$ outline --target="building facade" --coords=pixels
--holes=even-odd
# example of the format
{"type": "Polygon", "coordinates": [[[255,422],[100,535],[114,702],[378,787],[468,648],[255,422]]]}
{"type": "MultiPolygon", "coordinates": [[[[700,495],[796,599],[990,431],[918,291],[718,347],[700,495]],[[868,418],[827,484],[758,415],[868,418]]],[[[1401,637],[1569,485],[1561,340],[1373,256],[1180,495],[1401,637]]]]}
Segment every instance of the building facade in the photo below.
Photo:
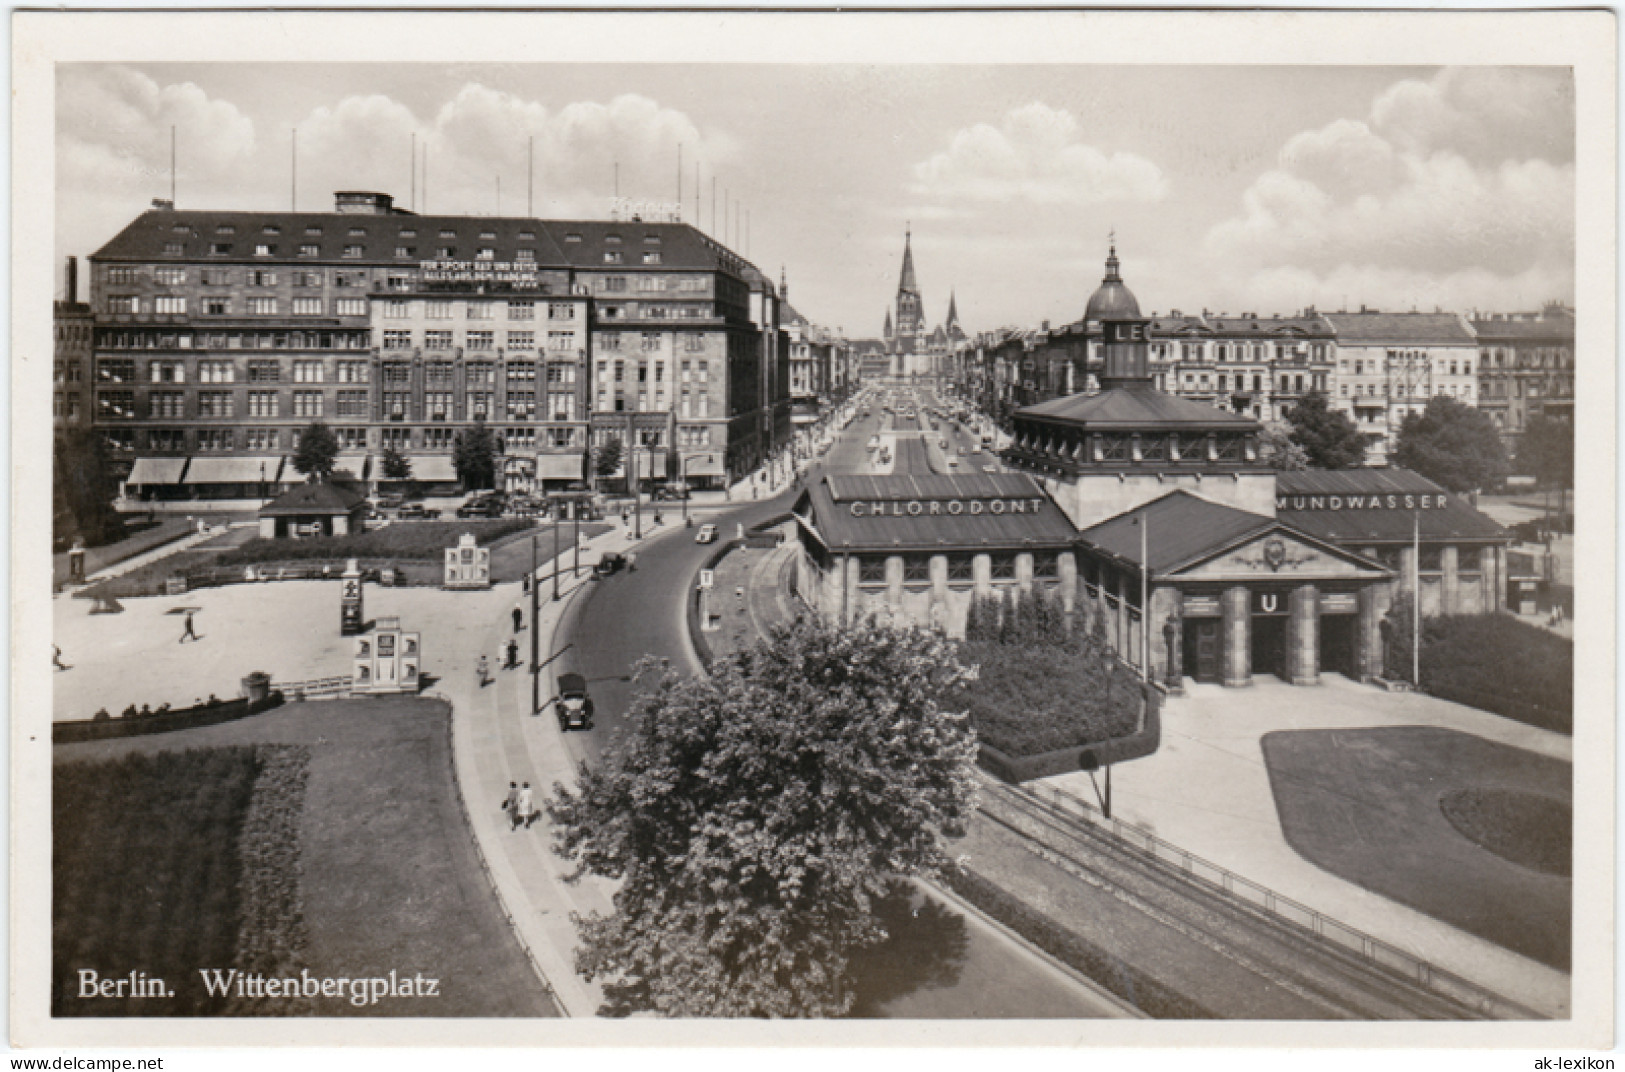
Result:
{"type": "Polygon", "coordinates": [[[416,480],[449,483],[451,448],[460,430],[483,422],[502,446],[502,483],[512,489],[549,490],[592,478],[588,445],[627,436],[641,474],[715,484],[752,469],[789,436],[788,372],[778,340],[777,293],[748,263],[690,226],[674,223],[555,221],[507,217],[421,217],[394,208],[388,194],[339,193],[334,212],[321,213],[177,211],[160,201],[91,257],[91,314],[94,319],[91,421],[134,466],[127,491],[142,498],[192,498],[241,493],[246,484],[286,485],[299,479],[284,462],[302,427],[319,420],[333,428],[357,478],[371,483],[381,475],[378,454],[393,449],[409,459],[416,480]],[[231,464],[192,466],[192,458],[227,459],[231,464]]]}
{"type": "Polygon", "coordinates": [[[1478,340],[1478,407],[1489,413],[1512,448],[1533,417],[1543,416],[1573,420],[1575,384],[1575,311],[1554,302],[1537,313],[1495,315],[1473,319],[1472,325],[1478,340]]]}
{"type": "Polygon", "coordinates": [[[1337,355],[1328,393],[1331,406],[1349,415],[1367,439],[1367,464],[1386,465],[1406,416],[1421,413],[1434,395],[1446,395],[1473,407],[1479,403],[1476,369],[1479,346],[1470,324],[1461,315],[1450,313],[1386,313],[1364,310],[1357,313],[1324,313],[1336,333],[1337,355]]]}
{"type": "Polygon", "coordinates": [[[77,300],[77,261],[70,257],[67,263],[67,287],[65,300],[53,301],[53,429],[60,431],[89,428],[91,412],[89,388],[93,363],[95,322],[91,304],[77,300]]]}

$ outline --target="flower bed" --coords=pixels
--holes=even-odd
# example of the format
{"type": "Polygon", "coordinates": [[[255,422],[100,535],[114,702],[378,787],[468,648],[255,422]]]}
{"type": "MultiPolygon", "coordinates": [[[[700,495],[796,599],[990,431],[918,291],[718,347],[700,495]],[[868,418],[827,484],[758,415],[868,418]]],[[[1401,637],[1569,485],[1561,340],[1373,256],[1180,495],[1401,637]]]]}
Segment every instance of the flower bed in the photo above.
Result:
{"type": "Polygon", "coordinates": [[[1079,644],[1033,647],[994,643],[966,643],[962,657],[966,663],[980,666],[978,679],[963,690],[964,699],[980,740],[1011,756],[1027,756],[1102,742],[1134,733],[1141,725],[1140,681],[1133,671],[1111,656],[1079,644]]]}

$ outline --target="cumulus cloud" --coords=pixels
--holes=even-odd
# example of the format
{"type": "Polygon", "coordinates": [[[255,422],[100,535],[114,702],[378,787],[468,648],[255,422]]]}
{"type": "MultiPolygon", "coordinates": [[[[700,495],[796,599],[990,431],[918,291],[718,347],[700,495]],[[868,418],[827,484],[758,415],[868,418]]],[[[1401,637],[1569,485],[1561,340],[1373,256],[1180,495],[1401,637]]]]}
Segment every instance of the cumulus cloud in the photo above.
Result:
{"type": "Polygon", "coordinates": [[[62,68],[57,97],[59,178],[63,183],[118,187],[169,172],[171,125],[177,129],[180,148],[178,171],[182,179],[214,179],[240,172],[255,152],[256,134],[252,120],[229,101],[213,99],[192,82],[161,85],[145,74],[122,66],[100,67],[69,65],[62,68]]]}
{"type": "Polygon", "coordinates": [[[393,191],[404,206],[413,180],[409,167],[412,135],[428,154],[430,211],[493,211],[497,177],[504,181],[504,212],[522,211],[532,158],[537,212],[605,212],[619,163],[620,193],[636,199],[669,200],[675,196],[675,162],[678,145],[684,146],[686,196],[692,196],[692,165],[697,158],[708,168],[728,162],[736,153],[736,143],[725,133],[703,130],[685,114],[638,94],[623,94],[605,102],[577,101],[556,109],[477,83],[468,83],[429,117],[416,117],[405,105],[383,96],[352,97],[315,112],[300,124],[301,146],[311,139],[317,188],[340,188],[333,183],[368,186],[393,191]]]}
{"type": "Polygon", "coordinates": [[[997,126],[981,123],[955,133],[946,149],[915,165],[913,194],[943,201],[1011,202],[1044,205],[1088,205],[1111,201],[1157,201],[1167,195],[1168,183],[1161,169],[1149,159],[1127,152],[1107,153],[1081,141],[1077,120],[1068,112],[1034,102],[1008,112],[997,126]]]}
{"type": "MultiPolygon", "coordinates": [[[[1429,81],[1403,80],[1378,94],[1365,118],[1342,118],[1288,139],[1275,167],[1260,175],[1243,194],[1240,212],[1212,227],[1204,249],[1224,270],[1222,288],[1233,293],[1251,288],[1277,293],[1295,285],[1283,307],[1347,300],[1399,307],[1503,307],[1573,294],[1574,192],[1572,85],[1564,72],[1497,70],[1445,70],[1429,81]]],[[[1263,305],[1264,299],[1239,292],[1237,302],[1263,305]]]]}

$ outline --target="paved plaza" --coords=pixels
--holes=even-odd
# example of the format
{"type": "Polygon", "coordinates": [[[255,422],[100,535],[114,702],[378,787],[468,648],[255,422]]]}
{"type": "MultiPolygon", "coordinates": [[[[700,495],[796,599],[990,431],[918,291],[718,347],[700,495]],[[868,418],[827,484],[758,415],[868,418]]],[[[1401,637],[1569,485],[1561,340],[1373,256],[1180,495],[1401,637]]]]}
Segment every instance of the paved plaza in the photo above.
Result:
{"type": "MultiPolygon", "coordinates": [[[[1371,892],[1314,865],[1290,848],[1283,833],[1260,740],[1269,732],[1385,726],[1428,726],[1450,729],[1565,762],[1572,762],[1572,738],[1420,694],[1389,693],[1328,673],[1319,687],[1293,687],[1262,675],[1246,690],[1187,683],[1189,696],[1170,698],[1164,709],[1162,744],[1157,754],[1113,767],[1113,816],[1148,829],[1169,842],[1443,968],[1554,1017],[1568,1015],[1570,976],[1371,892]]],[[[1048,780],[1091,803],[1096,799],[1087,774],[1075,773],[1048,780]]]]}

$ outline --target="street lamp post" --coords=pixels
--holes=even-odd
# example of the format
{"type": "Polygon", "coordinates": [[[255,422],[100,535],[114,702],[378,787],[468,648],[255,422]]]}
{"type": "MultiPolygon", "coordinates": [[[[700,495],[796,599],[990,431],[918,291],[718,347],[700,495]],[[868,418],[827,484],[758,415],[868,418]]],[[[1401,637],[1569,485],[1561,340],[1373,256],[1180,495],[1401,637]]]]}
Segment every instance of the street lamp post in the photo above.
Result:
{"type": "MultiPolygon", "coordinates": [[[[559,575],[561,559],[560,544],[560,534],[561,524],[556,512],[553,518],[553,524],[555,551],[553,562],[553,593],[552,598],[555,602],[560,599],[559,575]]],[[[532,585],[534,591],[535,579],[533,576],[532,585]]],[[[533,647],[535,638],[533,634],[533,647]]]]}
{"type": "MultiPolygon", "coordinates": [[[[537,536],[533,529],[531,544],[532,556],[530,590],[531,602],[530,613],[532,698],[532,711],[533,715],[540,711],[540,694],[539,629],[537,624],[539,604],[538,592],[539,582],[537,575],[537,536]]],[[[555,569],[555,585],[557,584],[555,569]]]]}

